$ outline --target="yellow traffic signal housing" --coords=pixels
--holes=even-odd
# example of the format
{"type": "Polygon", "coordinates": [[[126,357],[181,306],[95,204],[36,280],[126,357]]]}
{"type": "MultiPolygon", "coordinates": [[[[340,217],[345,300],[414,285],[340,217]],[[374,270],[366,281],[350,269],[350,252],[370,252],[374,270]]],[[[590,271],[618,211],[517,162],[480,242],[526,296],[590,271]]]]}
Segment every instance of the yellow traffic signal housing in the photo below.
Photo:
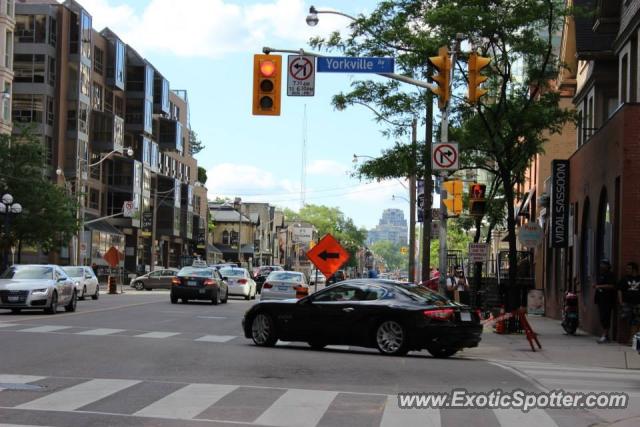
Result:
{"type": "Polygon", "coordinates": [[[450,95],[450,80],[451,60],[449,54],[448,47],[444,46],[439,49],[439,55],[434,57],[429,57],[430,61],[438,71],[438,74],[431,76],[437,85],[437,88],[431,88],[432,92],[438,96],[438,101],[440,109],[444,109],[449,101],[450,95]]]}
{"type": "Polygon", "coordinates": [[[486,209],[486,201],[485,197],[486,189],[486,185],[482,184],[475,183],[469,187],[469,214],[472,216],[478,216],[482,217],[485,213],[486,209]]]}
{"type": "Polygon", "coordinates": [[[479,98],[487,93],[487,91],[479,86],[489,78],[482,75],[481,70],[487,66],[491,62],[491,58],[482,57],[475,53],[469,54],[468,65],[468,82],[469,82],[467,98],[470,104],[476,104],[479,100],[479,98]]]}
{"type": "Polygon", "coordinates": [[[443,184],[443,188],[447,193],[447,197],[443,201],[443,202],[447,208],[447,211],[456,215],[460,215],[463,209],[462,194],[463,188],[463,184],[461,180],[454,180],[452,181],[445,181],[443,184]]]}
{"type": "Polygon", "coordinates": [[[253,115],[258,115],[279,116],[281,108],[281,69],[282,57],[279,55],[268,55],[254,54],[253,87],[253,115]]]}

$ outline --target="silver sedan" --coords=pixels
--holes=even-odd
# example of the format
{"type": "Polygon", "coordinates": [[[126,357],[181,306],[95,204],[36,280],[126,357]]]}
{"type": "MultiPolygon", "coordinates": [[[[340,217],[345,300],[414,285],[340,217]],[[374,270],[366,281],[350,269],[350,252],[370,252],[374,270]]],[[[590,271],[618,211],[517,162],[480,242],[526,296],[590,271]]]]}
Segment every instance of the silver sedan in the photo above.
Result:
{"type": "Polygon", "coordinates": [[[77,294],[74,281],[68,277],[62,269],[55,265],[15,265],[8,268],[0,277],[0,309],[9,309],[16,314],[25,309],[43,309],[46,313],[55,314],[60,306],[64,306],[65,310],[69,312],[75,311],[77,302],[77,294]]]}

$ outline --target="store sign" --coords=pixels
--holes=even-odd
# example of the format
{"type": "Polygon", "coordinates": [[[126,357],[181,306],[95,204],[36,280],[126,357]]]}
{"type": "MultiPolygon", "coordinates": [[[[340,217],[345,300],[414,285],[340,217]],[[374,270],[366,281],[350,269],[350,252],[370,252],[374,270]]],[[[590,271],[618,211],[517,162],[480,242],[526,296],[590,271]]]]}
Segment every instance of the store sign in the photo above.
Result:
{"type": "Polygon", "coordinates": [[[205,249],[206,247],[206,237],[205,230],[201,228],[198,231],[196,243],[197,248],[200,249],[205,249]]]}
{"type": "Polygon", "coordinates": [[[303,243],[307,244],[312,241],[313,233],[313,227],[294,227],[292,230],[293,243],[303,243]]]}
{"type": "Polygon", "coordinates": [[[569,241],[569,160],[552,160],[552,170],[551,201],[550,205],[551,215],[550,227],[551,233],[551,247],[558,248],[567,248],[569,241]]]}
{"type": "Polygon", "coordinates": [[[153,219],[153,213],[151,212],[144,212],[142,218],[142,233],[141,233],[143,237],[151,237],[152,233],[153,219]]]}

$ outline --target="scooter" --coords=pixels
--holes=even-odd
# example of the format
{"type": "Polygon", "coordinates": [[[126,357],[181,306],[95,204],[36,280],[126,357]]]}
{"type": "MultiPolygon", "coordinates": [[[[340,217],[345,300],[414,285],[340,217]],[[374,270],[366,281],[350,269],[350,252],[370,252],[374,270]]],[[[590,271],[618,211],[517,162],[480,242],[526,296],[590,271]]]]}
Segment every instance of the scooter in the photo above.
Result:
{"type": "Polygon", "coordinates": [[[566,333],[572,335],[576,333],[579,323],[578,297],[577,294],[571,291],[567,291],[564,296],[564,300],[562,320],[562,326],[566,333]]]}

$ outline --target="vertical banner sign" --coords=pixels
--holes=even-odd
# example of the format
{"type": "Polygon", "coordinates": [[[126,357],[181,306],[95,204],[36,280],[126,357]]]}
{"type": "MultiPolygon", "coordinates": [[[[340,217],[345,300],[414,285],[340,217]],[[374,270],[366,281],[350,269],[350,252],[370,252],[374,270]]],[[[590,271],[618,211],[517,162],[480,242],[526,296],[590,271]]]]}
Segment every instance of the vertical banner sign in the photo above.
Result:
{"type": "Polygon", "coordinates": [[[565,248],[568,246],[569,220],[569,160],[552,160],[552,166],[551,207],[551,247],[558,248],[565,248]]]}
{"type": "Polygon", "coordinates": [[[418,207],[417,212],[417,222],[421,223],[424,222],[424,210],[423,212],[425,200],[424,184],[424,180],[418,180],[417,185],[417,203],[418,207]]]}
{"type": "Polygon", "coordinates": [[[153,213],[151,212],[145,212],[143,213],[142,222],[142,231],[141,235],[144,237],[151,237],[152,233],[153,219],[153,213]]]}

